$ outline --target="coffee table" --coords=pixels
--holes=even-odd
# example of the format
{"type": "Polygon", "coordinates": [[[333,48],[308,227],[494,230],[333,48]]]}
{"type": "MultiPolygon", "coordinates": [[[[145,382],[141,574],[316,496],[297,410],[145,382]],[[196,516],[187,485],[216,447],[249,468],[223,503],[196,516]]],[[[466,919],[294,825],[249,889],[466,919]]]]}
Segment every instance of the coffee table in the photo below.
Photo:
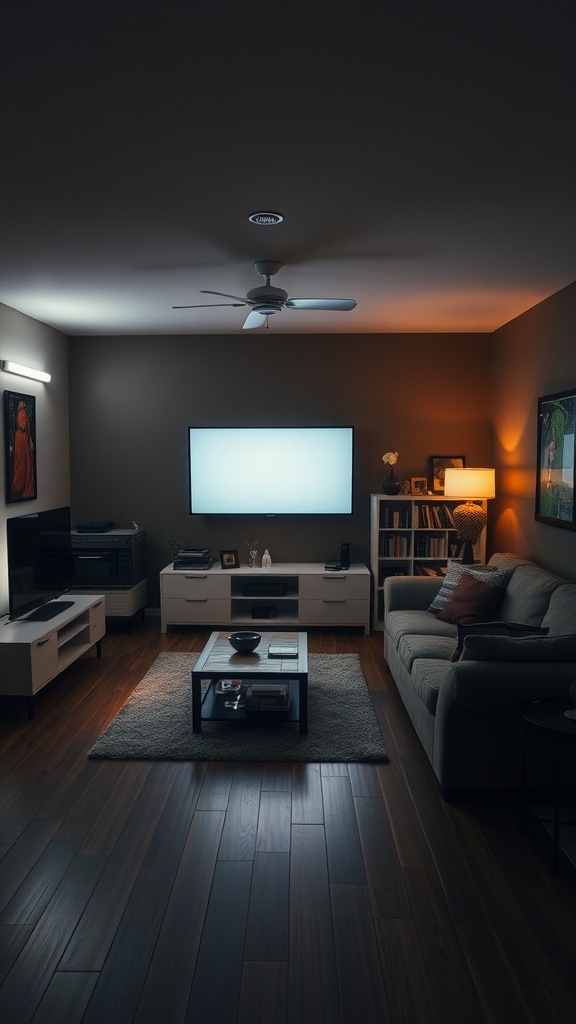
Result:
{"type": "Polygon", "coordinates": [[[261,642],[253,653],[246,655],[237,654],[228,641],[229,631],[213,631],[191,672],[193,732],[200,733],[203,721],[212,720],[254,721],[256,715],[259,721],[275,721],[298,722],[300,735],[308,732],[307,712],[308,708],[308,663],[307,634],[303,632],[273,632],[261,633],[261,642]],[[288,709],[261,711],[249,710],[242,706],[236,708],[225,705],[233,703],[228,696],[215,693],[217,680],[241,679],[243,686],[252,683],[283,683],[289,687],[290,701],[288,709]],[[289,643],[297,643],[297,657],[268,657],[269,644],[289,643]],[[202,680],[209,682],[205,692],[202,696],[202,680]]]}

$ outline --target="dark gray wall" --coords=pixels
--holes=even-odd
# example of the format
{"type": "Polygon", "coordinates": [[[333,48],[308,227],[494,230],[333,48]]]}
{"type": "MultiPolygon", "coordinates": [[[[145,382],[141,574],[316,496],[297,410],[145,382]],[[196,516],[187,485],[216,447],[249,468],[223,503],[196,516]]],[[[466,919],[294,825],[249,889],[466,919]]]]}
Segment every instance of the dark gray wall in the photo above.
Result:
{"type": "Polygon", "coordinates": [[[562,576],[576,581],[576,532],[540,523],[534,519],[537,454],[537,397],[558,393],[576,387],[576,282],[549,298],[502,328],[494,334],[493,398],[494,441],[497,472],[497,497],[490,514],[493,543],[499,550],[509,550],[536,561],[562,576]]]}
{"type": "Polygon", "coordinates": [[[489,335],[445,335],[275,336],[272,331],[250,336],[80,337],[70,339],[70,436],[73,521],[112,518],[119,527],[134,521],[147,530],[150,606],[158,606],[158,572],[171,558],[162,541],[166,533],[184,537],[190,545],[237,549],[243,563],[247,562],[246,538],[260,540],[260,549],[268,547],[274,561],[321,561],[338,555],[341,541],[350,541],[353,560],[369,562],[369,493],[380,488],[386,472],[380,458],[386,450],[399,450],[398,474],[402,479],[428,474],[430,454],[465,453],[469,465],[490,464],[492,436],[490,414],[491,341],[489,335]],[[209,518],[188,515],[187,426],[192,425],[300,425],[352,424],[356,431],[355,508],[353,517],[209,518]]]}

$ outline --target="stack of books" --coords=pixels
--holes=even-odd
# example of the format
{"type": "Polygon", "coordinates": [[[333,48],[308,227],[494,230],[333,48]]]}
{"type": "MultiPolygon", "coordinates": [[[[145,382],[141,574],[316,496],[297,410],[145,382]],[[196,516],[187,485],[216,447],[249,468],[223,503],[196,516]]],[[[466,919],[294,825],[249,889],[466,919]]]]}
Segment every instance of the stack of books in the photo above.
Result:
{"type": "Polygon", "coordinates": [[[298,641],[273,641],[269,643],[268,652],[268,658],[298,658],[298,641]]]}
{"type": "Polygon", "coordinates": [[[283,684],[252,684],[248,686],[245,697],[245,706],[246,710],[260,711],[283,710],[287,710],[290,702],[289,687],[283,684]]]}
{"type": "Polygon", "coordinates": [[[205,570],[211,568],[215,560],[209,549],[201,548],[203,549],[180,549],[174,557],[173,564],[173,569],[201,569],[205,570]]]}

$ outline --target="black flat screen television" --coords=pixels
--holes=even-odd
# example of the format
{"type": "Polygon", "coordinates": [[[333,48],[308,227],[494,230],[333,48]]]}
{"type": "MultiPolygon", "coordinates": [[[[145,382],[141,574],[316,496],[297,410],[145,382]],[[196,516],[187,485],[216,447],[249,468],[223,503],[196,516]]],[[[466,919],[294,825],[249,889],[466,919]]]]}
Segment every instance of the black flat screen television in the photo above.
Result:
{"type": "Polygon", "coordinates": [[[70,542],[70,507],[62,507],[7,519],[7,547],[9,602],[9,619],[18,619],[26,616],[58,597],[72,585],[72,566],[70,542]]]}
{"type": "Polygon", "coordinates": [[[281,514],[352,515],[353,493],[354,430],[352,426],[300,427],[253,428],[189,427],[189,458],[190,510],[192,514],[261,514],[266,516],[281,514]]]}

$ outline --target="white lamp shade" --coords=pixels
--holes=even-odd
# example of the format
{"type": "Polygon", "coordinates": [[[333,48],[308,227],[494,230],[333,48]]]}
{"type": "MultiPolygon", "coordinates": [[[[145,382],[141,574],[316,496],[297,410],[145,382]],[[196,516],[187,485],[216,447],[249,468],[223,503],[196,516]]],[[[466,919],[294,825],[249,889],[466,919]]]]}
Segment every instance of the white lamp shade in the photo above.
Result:
{"type": "Polygon", "coordinates": [[[495,470],[491,468],[464,468],[460,469],[446,468],[444,483],[444,496],[452,498],[474,499],[489,499],[495,497],[495,470]]]}

